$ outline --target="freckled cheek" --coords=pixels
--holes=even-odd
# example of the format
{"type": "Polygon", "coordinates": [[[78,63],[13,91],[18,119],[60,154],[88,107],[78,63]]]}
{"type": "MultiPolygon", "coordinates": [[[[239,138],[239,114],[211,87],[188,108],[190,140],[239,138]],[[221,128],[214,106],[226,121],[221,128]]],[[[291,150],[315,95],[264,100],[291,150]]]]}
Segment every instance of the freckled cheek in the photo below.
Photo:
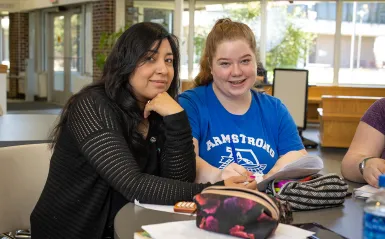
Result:
{"type": "Polygon", "coordinates": [[[244,68],[243,71],[246,76],[251,76],[255,75],[256,77],[256,73],[255,69],[254,69],[250,67],[246,67],[248,68],[244,68]]]}
{"type": "Polygon", "coordinates": [[[220,78],[224,81],[228,81],[231,77],[231,72],[229,71],[223,71],[220,76],[220,78]]]}
{"type": "Polygon", "coordinates": [[[213,71],[214,74],[213,75],[216,79],[224,81],[227,81],[231,75],[231,71],[226,69],[215,69],[217,70],[213,71]]]}

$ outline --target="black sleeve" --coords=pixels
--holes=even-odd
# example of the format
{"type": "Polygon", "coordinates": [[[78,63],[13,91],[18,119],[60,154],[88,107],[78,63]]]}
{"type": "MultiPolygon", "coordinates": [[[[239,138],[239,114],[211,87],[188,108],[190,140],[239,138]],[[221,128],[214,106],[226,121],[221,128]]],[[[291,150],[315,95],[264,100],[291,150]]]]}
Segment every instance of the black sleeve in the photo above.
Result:
{"type": "Polygon", "coordinates": [[[172,115],[164,117],[165,133],[166,138],[161,158],[161,176],[164,177],[189,182],[194,182],[196,175],[196,157],[195,155],[191,129],[186,112],[182,110],[182,112],[172,115]]]}
{"type": "MultiPolygon", "coordinates": [[[[199,193],[210,184],[198,184],[149,175],[141,172],[139,167],[128,147],[117,119],[117,115],[108,103],[104,100],[95,96],[89,95],[78,99],[71,109],[68,120],[70,131],[77,143],[81,152],[94,168],[99,175],[112,187],[119,192],[128,200],[132,202],[136,199],[143,203],[147,203],[173,205],[178,201],[191,201],[194,195],[199,193]]],[[[191,175],[186,177],[190,179],[191,175]]]]}

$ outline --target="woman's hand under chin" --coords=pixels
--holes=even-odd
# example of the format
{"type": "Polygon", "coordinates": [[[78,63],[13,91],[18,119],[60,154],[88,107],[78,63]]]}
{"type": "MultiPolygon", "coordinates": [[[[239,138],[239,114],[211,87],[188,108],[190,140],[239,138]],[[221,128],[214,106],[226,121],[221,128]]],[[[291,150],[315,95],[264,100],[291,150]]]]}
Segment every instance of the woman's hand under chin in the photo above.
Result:
{"type": "Polygon", "coordinates": [[[144,118],[146,118],[151,114],[151,110],[156,112],[163,117],[181,112],[184,109],[166,92],[162,92],[164,93],[160,93],[146,104],[144,110],[144,118]]]}

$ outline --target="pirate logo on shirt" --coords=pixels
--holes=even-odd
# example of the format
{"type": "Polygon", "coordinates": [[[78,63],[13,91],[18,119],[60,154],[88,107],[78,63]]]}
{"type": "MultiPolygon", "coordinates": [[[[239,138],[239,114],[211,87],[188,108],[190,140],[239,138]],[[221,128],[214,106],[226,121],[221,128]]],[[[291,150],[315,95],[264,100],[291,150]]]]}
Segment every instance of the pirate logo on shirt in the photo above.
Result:
{"type": "MultiPolygon", "coordinates": [[[[242,149],[236,148],[235,150],[238,163],[249,171],[255,173],[263,174],[263,170],[268,166],[265,164],[260,164],[258,159],[254,152],[250,149],[242,149]]],[[[229,153],[229,156],[221,156],[220,165],[219,169],[223,169],[227,166],[233,162],[235,162],[231,148],[232,147],[226,147],[226,152],[229,153]]]]}

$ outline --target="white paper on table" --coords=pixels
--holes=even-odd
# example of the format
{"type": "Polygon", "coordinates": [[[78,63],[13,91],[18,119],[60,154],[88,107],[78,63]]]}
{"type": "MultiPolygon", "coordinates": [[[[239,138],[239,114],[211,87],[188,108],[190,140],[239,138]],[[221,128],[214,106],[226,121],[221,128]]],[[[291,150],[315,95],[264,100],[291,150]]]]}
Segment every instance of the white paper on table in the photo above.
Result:
{"type": "Polygon", "coordinates": [[[305,239],[314,234],[316,234],[314,232],[305,230],[291,225],[285,224],[280,223],[277,228],[273,236],[270,237],[270,239],[297,239],[295,238],[301,239],[305,239]]]}
{"type": "Polygon", "coordinates": [[[317,173],[322,170],[324,166],[323,161],[320,157],[308,154],[288,164],[277,172],[264,180],[258,183],[258,191],[264,191],[272,180],[289,179],[294,179],[308,176],[317,173]]]}
{"type": "Polygon", "coordinates": [[[363,187],[357,188],[353,190],[353,196],[356,198],[361,198],[365,199],[371,196],[379,191],[379,189],[371,186],[372,185],[364,185],[363,187]]]}
{"type": "MultiPolygon", "coordinates": [[[[188,221],[180,221],[157,224],[148,225],[142,226],[142,229],[146,231],[153,239],[212,239],[210,238],[219,239],[232,239],[239,238],[233,236],[211,232],[200,229],[196,227],[196,220],[190,220],[188,221]]],[[[284,224],[279,224],[273,236],[270,237],[270,239],[304,239],[316,233],[309,231],[293,226],[284,224]]]]}
{"type": "MultiPolygon", "coordinates": [[[[138,201],[139,200],[134,200],[135,205],[141,207],[148,209],[159,211],[167,212],[172,213],[188,215],[192,215],[191,213],[186,213],[174,212],[174,208],[173,206],[165,205],[147,204],[143,204],[138,201]]],[[[196,216],[194,213],[193,215],[196,216]]]]}

